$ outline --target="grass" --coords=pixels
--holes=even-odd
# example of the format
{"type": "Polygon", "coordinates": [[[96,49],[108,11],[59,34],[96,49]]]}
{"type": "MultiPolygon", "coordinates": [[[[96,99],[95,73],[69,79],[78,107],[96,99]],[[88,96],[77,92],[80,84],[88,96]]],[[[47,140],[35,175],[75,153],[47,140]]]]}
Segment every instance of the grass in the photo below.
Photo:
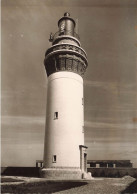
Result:
{"type": "Polygon", "coordinates": [[[66,194],[125,194],[129,193],[134,194],[132,193],[137,193],[137,180],[131,177],[127,176],[128,177],[118,178],[97,178],[87,181],[86,180],[80,181],[72,180],[74,181],[60,180],[56,181],[56,180],[35,179],[30,178],[24,179],[19,178],[19,181],[17,177],[12,179],[13,178],[8,178],[8,177],[4,179],[2,177],[4,183],[1,186],[1,193],[16,193],[21,194],[30,193],[47,194],[51,193],[66,194]],[[18,182],[20,181],[25,181],[22,183],[18,182]],[[11,181],[11,183],[8,182],[11,181]]]}
{"type": "Polygon", "coordinates": [[[2,183],[9,182],[22,182],[24,180],[19,180],[12,178],[2,177],[1,180],[2,183]]]}
{"type": "Polygon", "coordinates": [[[25,193],[52,193],[60,191],[69,189],[75,187],[79,187],[88,183],[83,182],[79,182],[75,181],[71,182],[72,181],[63,182],[65,181],[60,182],[44,181],[42,182],[38,182],[24,183],[17,185],[2,185],[1,189],[1,193],[16,193],[20,194],[25,193]]]}

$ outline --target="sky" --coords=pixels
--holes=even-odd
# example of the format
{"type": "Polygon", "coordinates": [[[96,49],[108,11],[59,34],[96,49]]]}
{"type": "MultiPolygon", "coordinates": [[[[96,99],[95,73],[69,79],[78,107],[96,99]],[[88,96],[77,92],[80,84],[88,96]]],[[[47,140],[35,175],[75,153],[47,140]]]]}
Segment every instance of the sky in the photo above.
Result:
{"type": "Polygon", "coordinates": [[[35,166],[35,161],[43,158],[46,109],[47,81],[47,77],[43,63],[45,52],[52,44],[48,41],[50,32],[54,33],[58,31],[57,21],[63,16],[64,12],[69,12],[72,18],[76,20],[78,24],[78,30],[82,47],[86,51],[88,58],[88,67],[84,77],[84,89],[85,145],[88,146],[88,159],[95,160],[111,159],[118,160],[131,160],[134,167],[137,167],[137,0],[118,0],[114,1],[108,0],[24,0],[1,0],[1,27],[1,75],[2,78],[1,83],[1,102],[2,100],[1,115],[2,124],[1,129],[1,160],[2,166],[35,166]]]}

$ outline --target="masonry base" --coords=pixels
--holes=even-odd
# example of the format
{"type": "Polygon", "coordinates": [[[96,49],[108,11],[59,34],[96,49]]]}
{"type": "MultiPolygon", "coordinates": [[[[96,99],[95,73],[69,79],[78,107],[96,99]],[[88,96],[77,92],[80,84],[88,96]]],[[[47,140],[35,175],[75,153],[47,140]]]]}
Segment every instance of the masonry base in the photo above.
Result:
{"type": "Polygon", "coordinates": [[[63,168],[44,168],[40,170],[40,177],[50,179],[67,179],[65,180],[72,179],[82,179],[82,174],[83,174],[81,170],[79,169],[63,168]]]}

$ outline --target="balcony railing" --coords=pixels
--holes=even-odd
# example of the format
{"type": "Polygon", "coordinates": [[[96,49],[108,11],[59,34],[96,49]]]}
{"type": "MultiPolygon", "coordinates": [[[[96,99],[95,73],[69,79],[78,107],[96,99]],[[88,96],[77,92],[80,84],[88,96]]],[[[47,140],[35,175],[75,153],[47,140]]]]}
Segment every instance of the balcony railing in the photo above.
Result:
{"type": "Polygon", "coordinates": [[[67,35],[77,38],[79,41],[80,39],[80,38],[78,34],[76,32],[72,31],[65,30],[63,31],[59,31],[54,34],[52,39],[53,41],[59,36],[67,35]]]}
{"type": "Polygon", "coordinates": [[[56,45],[55,45],[51,47],[46,51],[46,55],[44,56],[46,56],[50,53],[54,52],[55,51],[66,50],[68,53],[69,49],[70,51],[74,51],[74,54],[76,54],[76,52],[81,55],[86,59],[87,59],[87,56],[84,50],[80,47],[73,45],[65,43],[64,44],[56,45]]]}

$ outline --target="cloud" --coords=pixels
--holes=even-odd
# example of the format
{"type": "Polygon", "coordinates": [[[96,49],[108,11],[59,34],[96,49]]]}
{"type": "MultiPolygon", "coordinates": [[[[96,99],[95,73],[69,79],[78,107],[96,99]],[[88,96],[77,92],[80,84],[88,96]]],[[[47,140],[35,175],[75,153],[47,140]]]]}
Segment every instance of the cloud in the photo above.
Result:
{"type": "Polygon", "coordinates": [[[2,121],[2,125],[10,125],[8,126],[17,125],[26,125],[24,124],[30,125],[35,124],[39,125],[43,125],[45,122],[45,117],[39,117],[33,116],[35,117],[29,116],[2,116],[1,121],[2,121]]]}
{"type": "Polygon", "coordinates": [[[102,123],[104,122],[99,122],[85,121],[84,124],[85,122],[85,127],[90,128],[101,128],[99,129],[103,128],[116,129],[120,129],[124,130],[129,129],[136,129],[137,131],[137,124],[131,123],[104,123],[106,122],[102,123]]]}
{"type": "Polygon", "coordinates": [[[44,141],[45,127],[45,119],[44,117],[20,116],[6,116],[2,117],[2,124],[1,137],[2,147],[4,150],[5,146],[5,145],[9,145],[10,148],[10,145],[16,145],[16,146],[20,145],[36,143],[36,144],[40,143],[44,141]]]}
{"type": "Polygon", "coordinates": [[[102,88],[109,91],[115,92],[132,93],[137,94],[137,91],[136,88],[137,90],[136,86],[137,88],[136,84],[124,84],[116,82],[105,82],[97,81],[85,80],[84,83],[85,86],[89,87],[102,88]]]}
{"type": "Polygon", "coordinates": [[[4,144],[3,147],[1,154],[1,162],[2,166],[35,166],[35,164],[36,160],[41,159],[43,158],[44,148],[44,142],[42,141],[38,141],[40,142],[29,142],[31,143],[24,142],[16,144],[17,143],[8,144],[4,144]]]}
{"type": "Polygon", "coordinates": [[[124,6],[124,7],[134,6],[136,5],[135,1],[128,1],[125,3],[122,2],[124,1],[106,1],[86,0],[87,1],[81,0],[77,0],[73,1],[67,0],[48,0],[44,1],[34,0],[26,0],[20,1],[16,0],[12,1],[4,0],[3,2],[2,0],[2,5],[5,6],[9,5],[12,6],[18,5],[19,6],[25,5],[28,6],[45,6],[43,5],[50,7],[50,6],[53,7],[57,6],[58,7],[68,6],[79,7],[119,7],[124,6]]]}
{"type": "Polygon", "coordinates": [[[2,98],[3,99],[7,98],[5,99],[9,98],[13,98],[15,96],[19,96],[25,91],[21,90],[19,91],[15,91],[11,90],[13,91],[7,90],[6,90],[2,91],[1,99],[2,98]]]}

